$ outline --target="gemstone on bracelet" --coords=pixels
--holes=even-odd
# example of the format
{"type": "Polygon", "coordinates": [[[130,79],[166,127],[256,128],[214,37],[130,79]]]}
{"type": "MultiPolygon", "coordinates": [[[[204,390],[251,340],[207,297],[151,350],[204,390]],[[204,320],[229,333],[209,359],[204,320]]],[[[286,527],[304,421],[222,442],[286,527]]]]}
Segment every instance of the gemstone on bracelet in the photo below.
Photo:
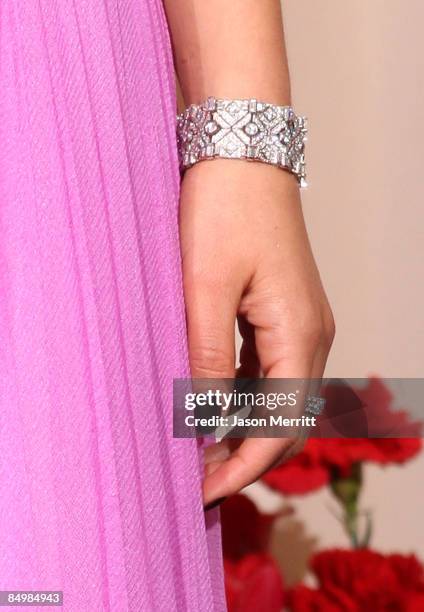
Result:
{"type": "Polygon", "coordinates": [[[215,154],[215,145],[213,144],[208,144],[205,149],[205,153],[206,157],[213,157],[215,154]]]}
{"type": "Polygon", "coordinates": [[[204,129],[207,134],[211,136],[215,134],[219,129],[219,127],[217,123],[213,120],[209,121],[208,121],[205,126],[204,129]]]}
{"type": "Polygon", "coordinates": [[[238,102],[232,101],[228,106],[227,104],[226,110],[229,114],[234,116],[235,115],[240,112],[240,107],[238,102]]]}
{"type": "Polygon", "coordinates": [[[272,121],[275,118],[276,114],[272,107],[268,107],[266,111],[264,113],[265,116],[268,121],[272,121]]]}
{"type": "Polygon", "coordinates": [[[249,102],[249,112],[251,112],[255,113],[257,110],[257,100],[255,99],[250,99],[249,102]]]}
{"type": "Polygon", "coordinates": [[[209,97],[206,102],[205,106],[206,110],[211,111],[215,111],[216,109],[216,99],[213,97],[209,97]]]}
{"type": "Polygon", "coordinates": [[[303,150],[304,146],[303,138],[298,138],[295,142],[295,146],[298,151],[300,152],[303,150]]]}
{"type": "Polygon", "coordinates": [[[254,146],[248,146],[246,150],[246,157],[249,158],[253,159],[257,157],[259,153],[258,147],[254,146]]]}
{"type": "Polygon", "coordinates": [[[259,129],[259,127],[253,122],[249,122],[244,128],[245,133],[249,136],[254,136],[258,133],[259,129]]]}
{"type": "Polygon", "coordinates": [[[238,145],[234,142],[230,140],[222,149],[225,155],[231,157],[235,155],[239,149],[239,145],[238,145]]]}
{"type": "Polygon", "coordinates": [[[293,114],[292,111],[293,110],[289,107],[284,107],[283,110],[284,120],[287,121],[291,119],[293,114]]]}

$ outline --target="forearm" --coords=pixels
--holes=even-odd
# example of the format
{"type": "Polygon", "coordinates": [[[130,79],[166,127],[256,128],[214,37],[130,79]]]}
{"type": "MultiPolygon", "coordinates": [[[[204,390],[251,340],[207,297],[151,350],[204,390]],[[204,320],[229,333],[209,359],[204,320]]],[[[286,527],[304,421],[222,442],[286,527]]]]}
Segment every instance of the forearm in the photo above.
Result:
{"type": "Polygon", "coordinates": [[[290,104],[290,87],[280,5],[278,0],[197,0],[164,0],[172,39],[176,68],[182,91],[186,104],[199,103],[209,96],[229,98],[256,98],[283,105],[290,104]]]}

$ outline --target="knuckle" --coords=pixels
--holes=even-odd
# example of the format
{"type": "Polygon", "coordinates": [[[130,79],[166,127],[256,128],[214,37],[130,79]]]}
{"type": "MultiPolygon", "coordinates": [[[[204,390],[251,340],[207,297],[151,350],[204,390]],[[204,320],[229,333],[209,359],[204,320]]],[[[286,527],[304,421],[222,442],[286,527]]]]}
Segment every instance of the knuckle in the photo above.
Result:
{"type": "Polygon", "coordinates": [[[334,322],[333,322],[326,332],[326,343],[329,349],[332,345],[336,334],[336,328],[334,322]]]}
{"type": "Polygon", "coordinates": [[[304,333],[304,338],[308,343],[310,345],[316,347],[320,344],[322,336],[322,329],[319,321],[313,321],[305,328],[304,333]]]}
{"type": "Polygon", "coordinates": [[[326,347],[330,349],[333,343],[335,337],[336,329],[334,317],[332,312],[329,306],[324,313],[323,318],[323,342],[326,347]]]}
{"type": "Polygon", "coordinates": [[[322,336],[322,324],[320,314],[314,309],[307,309],[302,312],[299,317],[299,321],[298,334],[301,340],[309,345],[315,346],[319,346],[322,336]]]}
{"type": "Polygon", "coordinates": [[[284,345],[288,338],[290,343],[307,352],[315,351],[321,348],[325,348],[329,352],[335,336],[335,326],[333,314],[329,305],[327,304],[323,306],[318,300],[314,302],[311,298],[300,300],[290,308],[280,308],[278,303],[273,304],[274,310],[271,309],[272,316],[270,317],[273,322],[272,326],[274,329],[274,340],[284,345]]]}
{"type": "Polygon", "coordinates": [[[274,342],[283,345],[289,345],[296,346],[300,349],[309,351],[314,350],[321,344],[323,333],[323,328],[320,310],[313,305],[296,305],[296,308],[291,309],[290,312],[286,312],[281,325],[281,316],[279,323],[274,326],[274,342]]]}
{"type": "Polygon", "coordinates": [[[297,318],[299,322],[297,330],[297,334],[303,344],[306,344],[310,347],[316,348],[323,346],[329,350],[333,342],[335,335],[335,325],[333,315],[330,306],[323,311],[312,307],[308,307],[303,309],[297,318]]]}

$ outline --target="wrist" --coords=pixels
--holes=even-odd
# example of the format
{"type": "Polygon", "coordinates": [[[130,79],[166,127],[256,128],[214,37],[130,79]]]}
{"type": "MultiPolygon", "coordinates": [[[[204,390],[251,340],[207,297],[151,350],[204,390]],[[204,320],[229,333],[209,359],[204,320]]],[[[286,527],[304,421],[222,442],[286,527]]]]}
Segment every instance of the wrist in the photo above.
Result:
{"type": "MultiPolygon", "coordinates": [[[[194,165],[185,172],[182,181],[185,186],[190,185],[190,192],[199,190],[204,193],[208,190],[238,194],[244,198],[251,197],[258,201],[267,193],[286,193],[299,194],[299,186],[296,177],[291,173],[280,169],[274,166],[257,162],[248,162],[244,160],[233,160],[218,159],[214,160],[206,160],[194,165]]],[[[228,207],[231,208],[232,202],[228,200],[228,207]]]]}
{"type": "Polygon", "coordinates": [[[265,100],[269,103],[279,106],[291,106],[291,93],[289,79],[276,78],[270,81],[269,74],[264,68],[264,73],[258,75],[257,79],[252,80],[252,74],[244,75],[240,72],[236,73],[229,72],[217,75],[200,84],[186,85],[182,90],[185,107],[194,104],[200,104],[205,100],[213,93],[214,97],[224,99],[252,99],[265,100]]]}

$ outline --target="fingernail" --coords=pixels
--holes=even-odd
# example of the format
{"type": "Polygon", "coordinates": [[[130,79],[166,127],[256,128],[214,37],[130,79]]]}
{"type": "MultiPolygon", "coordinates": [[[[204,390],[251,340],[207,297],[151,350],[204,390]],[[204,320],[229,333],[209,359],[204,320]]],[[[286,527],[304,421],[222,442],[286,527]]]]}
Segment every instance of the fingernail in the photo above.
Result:
{"type": "Polygon", "coordinates": [[[227,498],[228,497],[221,497],[212,502],[211,502],[205,506],[204,505],[204,510],[207,511],[211,510],[211,509],[215,508],[224,502],[227,498]]]}

